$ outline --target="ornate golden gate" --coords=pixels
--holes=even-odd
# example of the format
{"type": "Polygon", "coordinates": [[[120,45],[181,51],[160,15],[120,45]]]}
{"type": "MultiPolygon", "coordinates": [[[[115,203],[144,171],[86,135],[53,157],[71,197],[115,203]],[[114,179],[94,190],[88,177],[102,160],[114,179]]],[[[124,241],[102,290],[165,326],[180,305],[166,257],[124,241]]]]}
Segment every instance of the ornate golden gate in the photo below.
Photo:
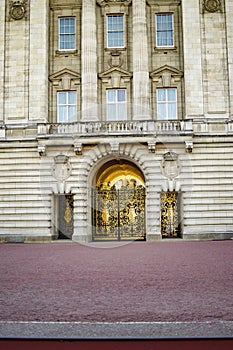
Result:
{"type": "Polygon", "coordinates": [[[71,239],[73,234],[73,195],[67,195],[69,194],[65,195],[59,195],[58,198],[58,238],[61,239],[71,239]]]}
{"type": "Polygon", "coordinates": [[[163,238],[179,238],[181,237],[180,226],[180,198],[179,193],[174,191],[173,192],[167,191],[169,192],[162,192],[161,195],[161,233],[163,238]]]}
{"type": "Polygon", "coordinates": [[[135,185],[131,188],[129,185],[123,186],[118,190],[114,184],[111,188],[104,188],[106,189],[99,188],[93,189],[93,241],[104,240],[145,240],[146,236],[145,229],[145,188],[141,185],[135,185]]]}

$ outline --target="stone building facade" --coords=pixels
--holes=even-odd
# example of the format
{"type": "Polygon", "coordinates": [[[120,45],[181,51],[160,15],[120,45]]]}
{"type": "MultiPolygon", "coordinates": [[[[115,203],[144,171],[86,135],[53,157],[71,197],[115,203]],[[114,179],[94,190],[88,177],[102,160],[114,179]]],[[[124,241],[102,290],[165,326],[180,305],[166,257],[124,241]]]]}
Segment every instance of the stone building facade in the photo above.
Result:
{"type": "Polygon", "coordinates": [[[108,240],[141,240],[152,241],[164,239],[228,239],[233,238],[233,1],[224,0],[1,0],[0,9],[0,242],[45,241],[66,238],[81,242],[108,240]]]}

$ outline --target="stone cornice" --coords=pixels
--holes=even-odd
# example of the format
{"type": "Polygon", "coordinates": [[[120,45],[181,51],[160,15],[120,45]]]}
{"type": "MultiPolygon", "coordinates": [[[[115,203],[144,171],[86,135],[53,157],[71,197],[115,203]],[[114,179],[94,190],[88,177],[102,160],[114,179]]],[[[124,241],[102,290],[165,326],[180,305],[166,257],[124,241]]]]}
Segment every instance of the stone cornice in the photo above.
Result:
{"type": "Polygon", "coordinates": [[[123,77],[127,77],[131,78],[132,77],[132,73],[129,72],[123,69],[116,67],[112,67],[114,68],[111,68],[106,71],[99,74],[99,77],[102,78],[106,78],[111,77],[114,73],[118,74],[123,77]]]}
{"type": "Polygon", "coordinates": [[[181,0],[161,0],[163,1],[155,0],[148,0],[146,1],[148,5],[153,6],[171,6],[176,5],[176,6],[181,4],[181,0]]]}
{"type": "Polygon", "coordinates": [[[59,9],[70,8],[68,9],[81,8],[82,6],[82,0],[50,0],[50,9],[59,9]]]}

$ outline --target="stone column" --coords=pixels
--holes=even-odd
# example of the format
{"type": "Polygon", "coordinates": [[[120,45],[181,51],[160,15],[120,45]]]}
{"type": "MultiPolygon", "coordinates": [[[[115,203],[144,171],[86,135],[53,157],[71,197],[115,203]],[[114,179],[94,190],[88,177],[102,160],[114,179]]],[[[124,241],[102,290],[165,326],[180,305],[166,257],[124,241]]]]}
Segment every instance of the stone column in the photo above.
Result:
{"type": "Polygon", "coordinates": [[[96,15],[96,0],[83,0],[82,5],[82,31],[81,54],[82,90],[82,119],[89,121],[98,119],[97,91],[97,38],[96,15]]]}
{"type": "MultiPolygon", "coordinates": [[[[4,87],[4,68],[5,64],[4,60],[5,54],[4,56],[5,48],[5,9],[6,3],[5,5],[5,0],[2,0],[0,4],[0,34],[1,32],[0,39],[0,53],[1,51],[0,58],[0,86],[3,87],[4,87]]],[[[0,90],[0,125],[4,119],[4,90],[2,87],[0,90]]]]}
{"type": "Polygon", "coordinates": [[[201,116],[203,116],[204,111],[203,108],[203,93],[202,60],[202,51],[201,32],[200,15],[199,0],[191,0],[182,2],[183,14],[183,38],[184,56],[185,96],[186,102],[187,100],[185,113],[187,118],[191,118],[201,116]]]}
{"type": "Polygon", "coordinates": [[[133,36],[133,98],[133,118],[138,120],[150,118],[150,114],[149,109],[150,105],[149,102],[150,98],[149,85],[149,78],[148,55],[147,28],[146,21],[147,23],[146,14],[146,0],[132,0],[133,20],[133,26],[132,30],[133,36]]]}
{"type": "Polygon", "coordinates": [[[30,0],[30,46],[29,81],[29,120],[38,121],[46,121],[48,117],[48,31],[49,27],[48,23],[49,13],[49,0],[30,0]]]}
{"type": "Polygon", "coordinates": [[[225,12],[226,16],[226,24],[227,42],[228,48],[227,46],[228,62],[228,71],[229,77],[228,75],[229,87],[230,108],[230,114],[233,119],[233,23],[232,19],[233,9],[233,2],[231,1],[226,1],[225,3],[226,8],[225,12]]]}

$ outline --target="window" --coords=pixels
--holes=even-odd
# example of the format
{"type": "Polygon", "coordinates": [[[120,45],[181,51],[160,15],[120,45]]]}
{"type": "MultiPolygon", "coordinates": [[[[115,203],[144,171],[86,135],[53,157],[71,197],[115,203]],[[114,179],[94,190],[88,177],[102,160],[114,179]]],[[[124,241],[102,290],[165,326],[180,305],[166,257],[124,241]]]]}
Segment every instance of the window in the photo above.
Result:
{"type": "Polygon", "coordinates": [[[174,33],[173,14],[160,14],[156,15],[156,46],[159,47],[173,47],[174,45],[174,33]]]}
{"type": "Polygon", "coordinates": [[[172,120],[177,119],[177,90],[174,88],[170,88],[168,89],[158,89],[157,92],[157,119],[160,120],[172,120]]]}
{"type": "Polygon", "coordinates": [[[76,48],[76,35],[75,22],[75,18],[73,17],[67,17],[65,18],[59,18],[59,50],[75,50],[76,48]]]}
{"type": "Polygon", "coordinates": [[[126,94],[126,90],[124,89],[118,89],[114,90],[107,90],[107,120],[112,121],[126,120],[127,118],[127,113],[126,94]]]}
{"type": "Polygon", "coordinates": [[[66,91],[62,92],[58,92],[57,100],[58,102],[58,122],[63,123],[67,123],[76,121],[76,109],[77,105],[76,100],[76,91],[66,91]]]}
{"type": "Polygon", "coordinates": [[[111,15],[107,16],[107,47],[110,48],[120,48],[124,47],[124,16],[122,15],[111,15]]]}

